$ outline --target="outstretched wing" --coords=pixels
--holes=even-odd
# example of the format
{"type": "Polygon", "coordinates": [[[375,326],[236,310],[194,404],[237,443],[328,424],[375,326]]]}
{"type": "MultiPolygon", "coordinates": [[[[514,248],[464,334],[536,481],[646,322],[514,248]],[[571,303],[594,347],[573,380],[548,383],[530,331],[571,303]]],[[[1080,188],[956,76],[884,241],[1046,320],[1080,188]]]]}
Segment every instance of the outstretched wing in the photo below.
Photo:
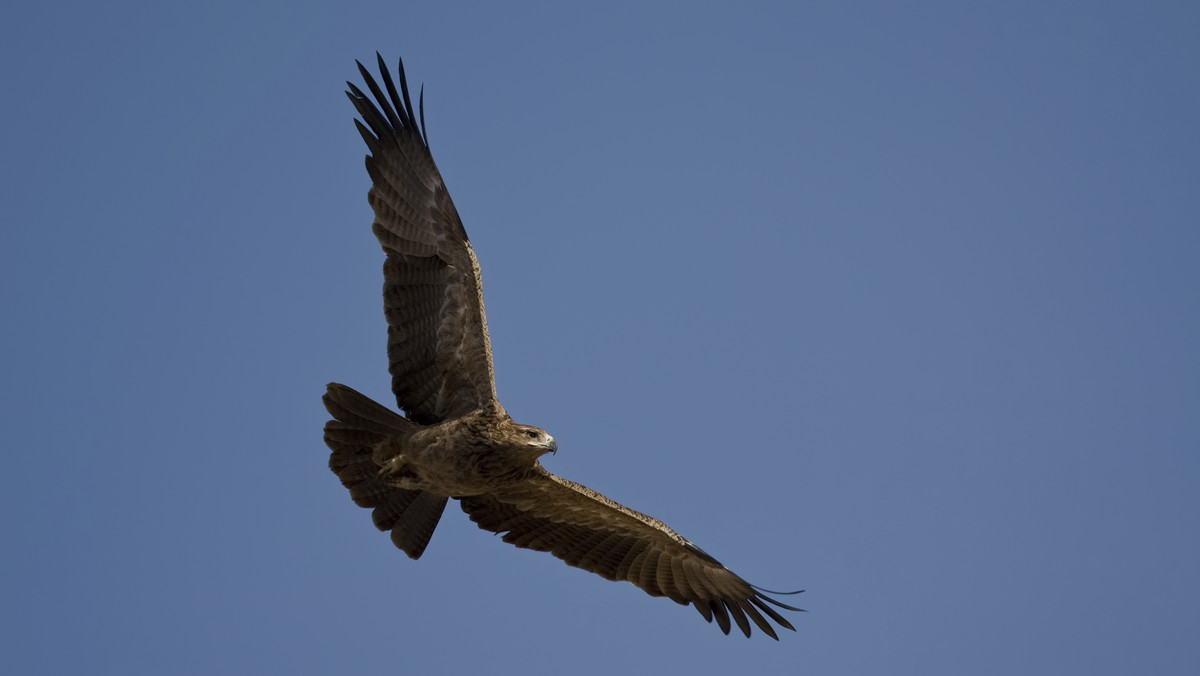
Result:
{"type": "Polygon", "coordinates": [[[428,424],[454,417],[495,402],[492,360],[486,325],[479,266],[457,212],[431,156],[424,131],[422,96],[420,126],[415,118],[401,61],[399,68],[399,93],[381,56],[377,58],[384,91],[361,63],[357,64],[374,102],[349,81],[347,94],[363,121],[354,121],[370,151],[365,164],[373,183],[367,197],[375,213],[373,230],[387,256],[384,266],[384,308],[387,321],[389,369],[396,401],[412,421],[428,424]]]}
{"type": "Polygon", "coordinates": [[[493,494],[460,498],[462,508],[481,529],[503,534],[503,540],[518,547],[548,552],[572,566],[588,570],[610,580],[629,581],[653,596],[666,596],[681,604],[692,604],[709,623],[715,619],[722,631],[729,634],[731,617],[746,636],[751,636],[750,619],[767,635],[777,639],[776,633],[763,614],[784,628],[794,630],[791,624],[768,604],[789,610],[800,610],[771,599],[660,521],[623,506],[586,487],[539,469],[539,473],[522,485],[493,494]]]}

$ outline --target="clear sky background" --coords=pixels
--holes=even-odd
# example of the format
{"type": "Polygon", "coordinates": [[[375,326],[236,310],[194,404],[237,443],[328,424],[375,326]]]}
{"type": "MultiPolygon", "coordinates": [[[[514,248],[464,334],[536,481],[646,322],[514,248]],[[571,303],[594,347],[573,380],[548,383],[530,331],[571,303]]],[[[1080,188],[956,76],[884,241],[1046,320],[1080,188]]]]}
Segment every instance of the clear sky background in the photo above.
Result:
{"type": "Polygon", "coordinates": [[[742,674],[1195,674],[1200,645],[1200,4],[1043,2],[901,3],[518,3],[391,2],[19,3],[0,20],[3,61],[0,404],[6,464],[1,492],[0,671],[15,674],[649,673],[742,674]],[[451,505],[423,560],[412,562],[380,535],[326,467],[321,392],[334,379],[390,402],[380,293],[382,256],[369,228],[368,180],[343,83],[376,51],[405,59],[412,84],[424,83],[430,143],[482,262],[500,397],[515,419],[547,428],[561,443],[547,468],[660,518],[751,581],[772,589],[807,588],[782,642],[722,635],[692,610],[503,544],[451,505]]]}

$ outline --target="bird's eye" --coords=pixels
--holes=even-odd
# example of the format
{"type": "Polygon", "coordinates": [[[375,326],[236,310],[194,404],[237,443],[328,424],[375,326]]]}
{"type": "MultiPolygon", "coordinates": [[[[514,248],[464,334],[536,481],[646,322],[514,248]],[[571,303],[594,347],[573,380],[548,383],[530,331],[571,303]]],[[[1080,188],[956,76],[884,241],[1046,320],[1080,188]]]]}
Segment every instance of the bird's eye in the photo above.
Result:
{"type": "Polygon", "coordinates": [[[533,439],[538,438],[539,434],[534,430],[525,430],[525,434],[528,438],[533,439]]]}

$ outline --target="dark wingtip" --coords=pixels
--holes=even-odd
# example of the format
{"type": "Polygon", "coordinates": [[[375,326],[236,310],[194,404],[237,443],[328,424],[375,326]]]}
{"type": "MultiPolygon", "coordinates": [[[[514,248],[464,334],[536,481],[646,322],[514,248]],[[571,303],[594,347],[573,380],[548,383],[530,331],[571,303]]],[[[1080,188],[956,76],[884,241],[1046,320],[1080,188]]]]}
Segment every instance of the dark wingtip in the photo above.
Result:
{"type": "Polygon", "coordinates": [[[423,102],[423,83],[420,88],[419,94],[418,111],[419,109],[420,123],[422,137],[427,148],[429,148],[429,143],[427,133],[427,128],[425,120],[423,102]]]}
{"type": "Polygon", "coordinates": [[[347,82],[349,96],[360,114],[376,134],[382,138],[400,135],[412,135],[428,149],[428,139],[423,110],[423,87],[419,115],[414,110],[407,84],[403,61],[399,59],[396,73],[398,77],[393,79],[391,72],[381,54],[377,50],[376,55],[379,78],[377,79],[363,63],[356,59],[355,63],[371,97],[370,98],[352,83],[347,82]]]}
{"type": "Polygon", "coordinates": [[[778,595],[794,595],[802,593],[806,591],[804,589],[792,591],[784,592],[770,590],[751,584],[750,586],[757,591],[762,593],[766,593],[778,595]]]}
{"type": "Polygon", "coordinates": [[[805,590],[800,590],[785,592],[779,592],[765,589],[754,585],[749,585],[756,591],[759,598],[778,607],[788,610],[798,612],[807,612],[806,610],[783,603],[766,595],[766,594],[785,595],[796,595],[804,592],[805,590]]]}

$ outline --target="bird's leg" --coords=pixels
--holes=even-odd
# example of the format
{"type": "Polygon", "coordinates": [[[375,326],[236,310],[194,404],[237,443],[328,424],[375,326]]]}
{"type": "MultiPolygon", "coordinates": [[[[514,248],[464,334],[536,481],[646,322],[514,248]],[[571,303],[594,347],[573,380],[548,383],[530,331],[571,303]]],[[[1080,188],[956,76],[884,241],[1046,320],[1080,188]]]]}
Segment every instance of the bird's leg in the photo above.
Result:
{"type": "Polygon", "coordinates": [[[418,480],[418,476],[404,454],[400,453],[395,455],[384,464],[379,470],[379,475],[387,479],[390,484],[411,489],[418,480]]]}

